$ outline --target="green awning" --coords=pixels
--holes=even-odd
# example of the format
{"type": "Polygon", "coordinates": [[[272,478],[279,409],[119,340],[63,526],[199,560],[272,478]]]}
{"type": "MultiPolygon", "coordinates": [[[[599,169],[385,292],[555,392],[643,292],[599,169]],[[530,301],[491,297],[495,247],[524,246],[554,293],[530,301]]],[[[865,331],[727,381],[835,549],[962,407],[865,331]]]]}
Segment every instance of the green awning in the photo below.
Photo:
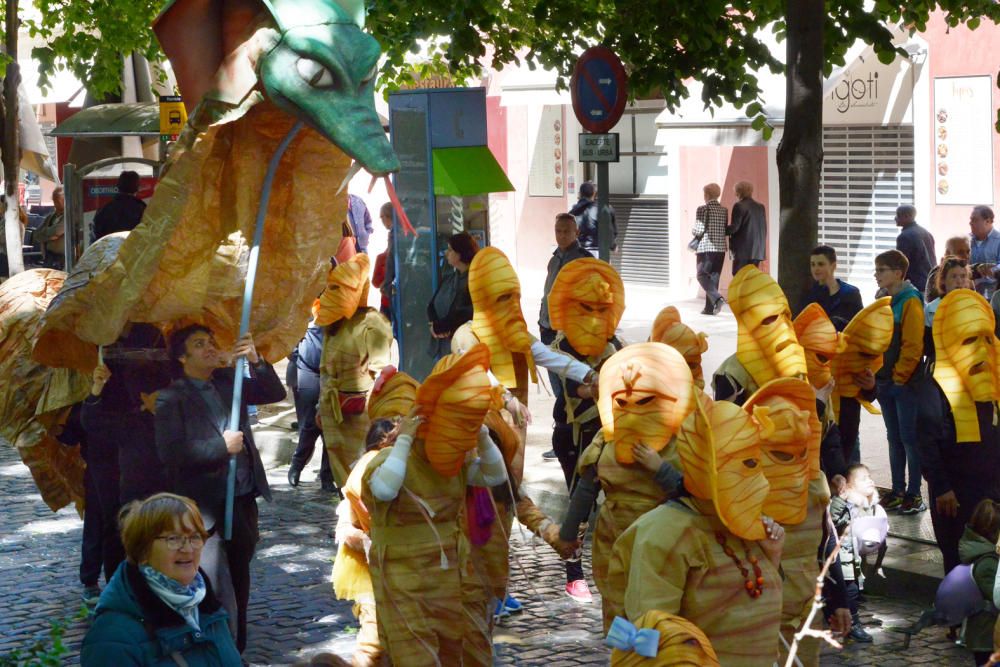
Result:
{"type": "Polygon", "coordinates": [[[432,149],[433,163],[434,195],[463,196],[513,191],[514,187],[487,146],[432,149]]]}
{"type": "Polygon", "coordinates": [[[114,103],[99,105],[83,109],[66,119],[50,132],[49,136],[87,138],[133,136],[160,138],[159,105],[156,101],[147,103],[114,103]]]}

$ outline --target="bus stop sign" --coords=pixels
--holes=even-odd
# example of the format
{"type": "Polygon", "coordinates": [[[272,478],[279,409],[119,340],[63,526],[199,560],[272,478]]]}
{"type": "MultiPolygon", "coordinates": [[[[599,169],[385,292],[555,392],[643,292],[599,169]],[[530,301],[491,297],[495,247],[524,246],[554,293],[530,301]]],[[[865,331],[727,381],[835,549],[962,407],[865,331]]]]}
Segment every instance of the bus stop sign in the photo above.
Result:
{"type": "Polygon", "coordinates": [[[575,65],[570,84],[573,107],[576,117],[585,129],[593,133],[608,133],[621,118],[627,101],[627,75],[621,61],[614,52],[603,46],[596,46],[588,49],[582,54],[575,65]]]}

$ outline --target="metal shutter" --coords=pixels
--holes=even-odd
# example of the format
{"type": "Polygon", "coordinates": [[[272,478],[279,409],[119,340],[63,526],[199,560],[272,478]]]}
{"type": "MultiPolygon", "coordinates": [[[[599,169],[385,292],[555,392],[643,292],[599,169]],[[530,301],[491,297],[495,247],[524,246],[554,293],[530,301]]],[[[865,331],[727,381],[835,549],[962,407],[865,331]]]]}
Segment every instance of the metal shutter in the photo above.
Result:
{"type": "Polygon", "coordinates": [[[820,191],[818,235],[820,242],[834,247],[838,254],[838,276],[865,289],[873,285],[874,256],[893,247],[898,231],[894,221],[896,206],[914,202],[914,138],[912,126],[866,126],[825,126],[823,130],[824,155],[820,191]]]}
{"type": "Polygon", "coordinates": [[[612,195],[608,198],[615,210],[618,229],[618,249],[611,256],[612,263],[626,282],[638,283],[669,287],[669,255],[668,202],[666,197],[612,195]]]}

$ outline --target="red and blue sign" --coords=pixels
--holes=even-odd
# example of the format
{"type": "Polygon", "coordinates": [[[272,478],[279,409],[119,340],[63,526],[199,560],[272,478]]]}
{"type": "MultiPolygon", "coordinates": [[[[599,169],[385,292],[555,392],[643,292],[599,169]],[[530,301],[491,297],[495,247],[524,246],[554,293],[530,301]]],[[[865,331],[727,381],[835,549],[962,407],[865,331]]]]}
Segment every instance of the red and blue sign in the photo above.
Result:
{"type": "Polygon", "coordinates": [[[622,116],[627,100],[627,74],[621,61],[615,53],[603,46],[595,46],[586,50],[579,58],[573,72],[570,85],[573,107],[576,117],[584,128],[593,133],[606,133],[614,127],[622,116]]]}

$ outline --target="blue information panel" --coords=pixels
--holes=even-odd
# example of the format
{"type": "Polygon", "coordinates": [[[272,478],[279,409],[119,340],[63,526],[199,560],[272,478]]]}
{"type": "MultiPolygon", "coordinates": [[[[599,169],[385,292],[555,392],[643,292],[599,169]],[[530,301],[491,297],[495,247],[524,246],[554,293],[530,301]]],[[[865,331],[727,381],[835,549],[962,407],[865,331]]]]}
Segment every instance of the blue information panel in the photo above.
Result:
{"type": "Polygon", "coordinates": [[[620,59],[609,48],[598,46],[586,50],[580,57],[574,69],[570,85],[574,111],[577,118],[583,127],[592,133],[606,133],[620,120],[627,100],[627,75],[620,59]]]}

